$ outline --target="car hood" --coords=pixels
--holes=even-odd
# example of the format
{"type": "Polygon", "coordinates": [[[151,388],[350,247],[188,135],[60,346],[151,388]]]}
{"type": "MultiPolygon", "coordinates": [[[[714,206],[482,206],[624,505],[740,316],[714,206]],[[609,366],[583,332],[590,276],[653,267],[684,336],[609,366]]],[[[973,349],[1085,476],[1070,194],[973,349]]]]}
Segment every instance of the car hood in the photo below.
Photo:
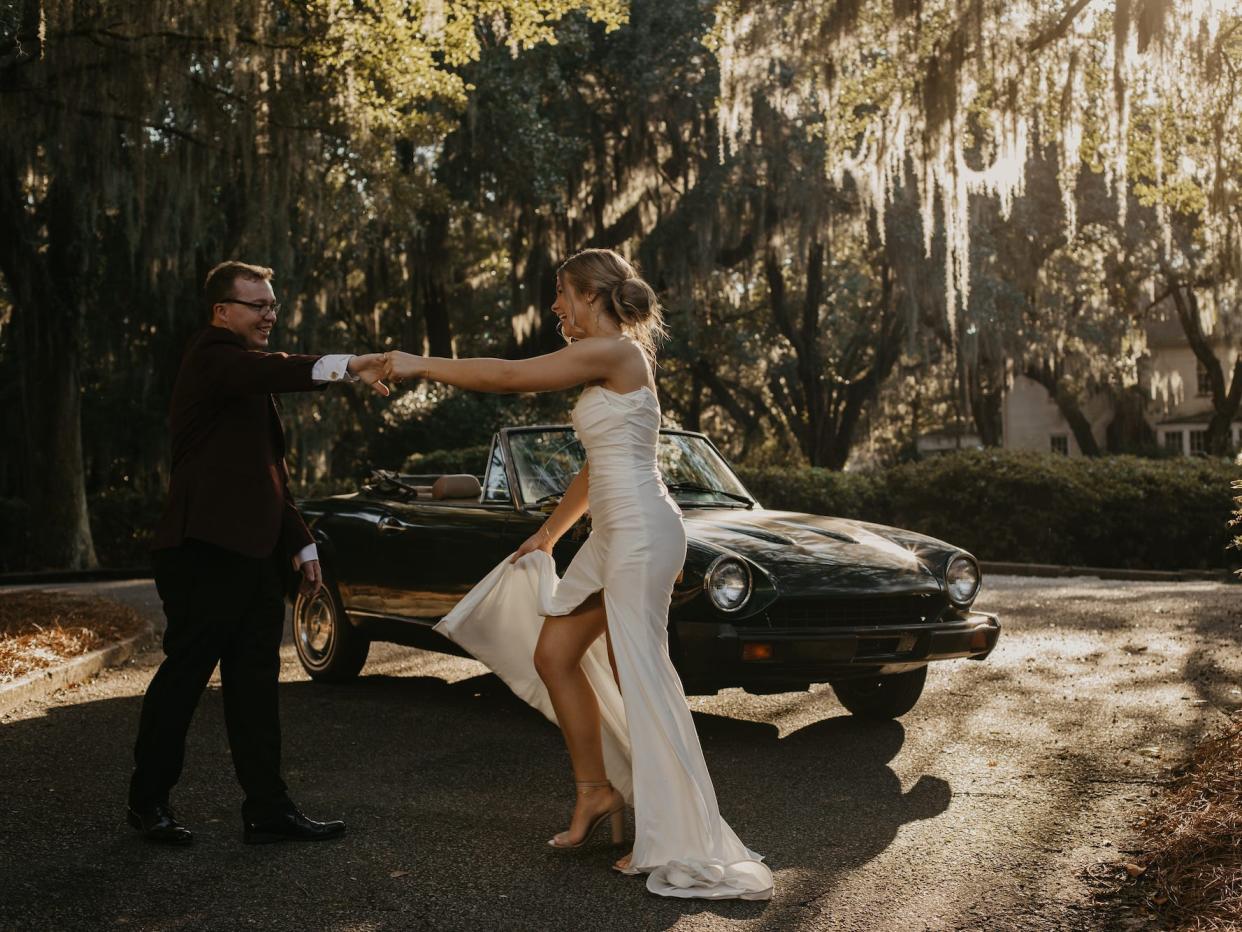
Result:
{"type": "Polygon", "coordinates": [[[783,511],[753,510],[687,509],[684,514],[689,539],[711,547],[731,551],[750,560],[768,573],[783,593],[810,596],[846,592],[939,592],[947,556],[959,549],[933,538],[894,528],[859,521],[783,511]]]}

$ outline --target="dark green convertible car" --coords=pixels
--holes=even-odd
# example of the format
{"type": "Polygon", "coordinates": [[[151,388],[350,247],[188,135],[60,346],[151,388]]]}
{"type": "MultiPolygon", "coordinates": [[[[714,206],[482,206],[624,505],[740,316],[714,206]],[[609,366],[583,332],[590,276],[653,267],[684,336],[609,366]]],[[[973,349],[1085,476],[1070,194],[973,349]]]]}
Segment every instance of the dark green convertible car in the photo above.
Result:
{"type": "MultiPolygon", "coordinates": [[[[663,429],[658,457],[665,484],[683,511],[688,537],[688,555],[674,591],[669,623],[670,652],[688,693],[707,693],[735,685],[753,692],[787,691],[826,681],[851,713],[872,718],[892,718],[912,709],[922,691],[928,662],[958,658],[985,659],[1000,635],[997,616],[970,609],[982,581],[975,557],[957,547],[920,534],[858,521],[765,509],[751,496],[711,440],[699,433],[663,429]]],[[[298,596],[294,606],[295,644],[303,666],[315,680],[343,680],[359,674],[373,639],[453,653],[460,649],[431,629],[474,584],[534,532],[584,462],[585,453],[569,426],[504,428],[495,436],[483,475],[421,476],[378,472],[358,492],[304,502],[301,508],[319,544],[326,586],[312,601],[298,596]]],[[[558,544],[554,556],[562,572],[590,529],[586,518],[558,544]]]]}

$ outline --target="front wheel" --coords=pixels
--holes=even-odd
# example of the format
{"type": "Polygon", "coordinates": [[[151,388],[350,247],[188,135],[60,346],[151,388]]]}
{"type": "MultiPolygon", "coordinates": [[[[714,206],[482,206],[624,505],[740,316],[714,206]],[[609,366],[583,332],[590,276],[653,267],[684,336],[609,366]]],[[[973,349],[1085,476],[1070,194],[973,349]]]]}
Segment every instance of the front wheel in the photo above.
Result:
{"type": "Polygon", "coordinates": [[[887,720],[899,717],[912,709],[920,697],[926,681],[927,667],[922,667],[902,673],[864,677],[831,682],[831,686],[842,705],[855,716],[876,720],[887,720]]]}
{"type": "Polygon", "coordinates": [[[370,641],[350,624],[335,586],[326,579],[317,594],[309,600],[299,592],[293,608],[293,632],[296,651],[304,669],[316,681],[341,682],[355,678],[364,666],[369,651],[370,641]]]}

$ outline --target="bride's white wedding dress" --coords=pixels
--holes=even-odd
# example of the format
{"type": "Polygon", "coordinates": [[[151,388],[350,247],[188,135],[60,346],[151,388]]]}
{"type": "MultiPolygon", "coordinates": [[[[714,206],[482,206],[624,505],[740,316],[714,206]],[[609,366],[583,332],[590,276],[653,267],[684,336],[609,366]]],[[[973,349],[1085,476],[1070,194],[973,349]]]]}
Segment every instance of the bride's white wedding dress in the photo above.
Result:
{"type": "Polygon", "coordinates": [[[520,697],[555,722],[552,704],[532,662],[544,616],[567,614],[601,589],[621,687],[614,681],[603,637],[591,646],[581,664],[598,697],[602,721],[605,765],[610,781],[634,807],[636,833],[630,872],[647,874],[650,892],[679,897],[770,899],[772,891],[771,872],[722,819],[685,695],[668,653],[667,618],[673,584],[685,561],[686,539],[680,511],[663,485],[655,460],[661,409],[649,388],[622,395],[594,385],[584,391],[573,412],[573,424],[588,456],[592,533],[559,580],[551,557],[544,551],[529,552],[513,565],[507,559],[482,580],[435,628],[491,668],[520,697]]]}

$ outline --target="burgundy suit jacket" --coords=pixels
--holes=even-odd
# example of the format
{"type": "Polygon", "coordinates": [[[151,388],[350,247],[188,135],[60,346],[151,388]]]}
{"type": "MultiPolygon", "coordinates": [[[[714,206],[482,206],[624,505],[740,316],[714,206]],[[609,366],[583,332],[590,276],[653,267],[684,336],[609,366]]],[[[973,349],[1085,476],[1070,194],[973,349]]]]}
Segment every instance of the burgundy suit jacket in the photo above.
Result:
{"type": "Polygon", "coordinates": [[[210,325],[193,339],[177,374],[171,405],[172,468],[168,500],[153,541],[153,549],[174,548],[187,539],[203,541],[251,557],[264,558],[278,551],[290,559],[313,539],[289,492],[283,431],[272,394],[317,389],[310,373],[319,357],[247,350],[242,339],[226,329],[210,325]]]}

